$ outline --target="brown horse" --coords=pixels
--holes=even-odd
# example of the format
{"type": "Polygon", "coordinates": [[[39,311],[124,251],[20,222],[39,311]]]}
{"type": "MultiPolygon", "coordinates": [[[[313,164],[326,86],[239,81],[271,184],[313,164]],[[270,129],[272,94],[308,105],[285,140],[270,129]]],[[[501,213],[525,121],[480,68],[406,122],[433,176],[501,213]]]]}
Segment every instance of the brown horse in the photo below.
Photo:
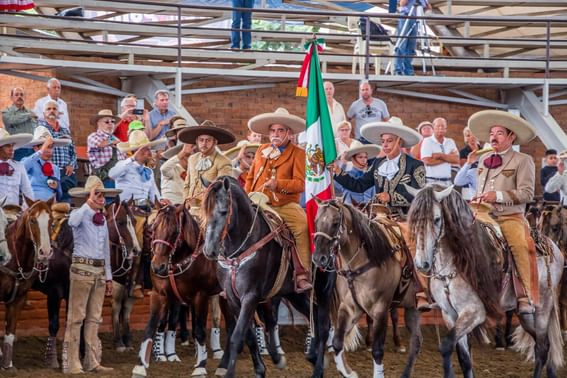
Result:
{"type": "Polygon", "coordinates": [[[50,210],[53,200],[47,202],[30,200],[26,198],[27,208],[17,220],[6,228],[7,221],[4,212],[0,209],[0,243],[7,241],[12,257],[6,265],[0,267],[0,299],[6,304],[6,325],[4,338],[2,368],[7,369],[13,368],[12,358],[16,327],[21,310],[25,302],[26,295],[38,275],[44,278],[47,271],[48,261],[52,254],[50,235],[52,219],[50,210]]]}
{"type": "MultiPolygon", "coordinates": [[[[206,362],[207,358],[206,341],[206,325],[208,309],[208,297],[221,293],[221,288],[217,280],[216,263],[205,258],[201,251],[202,239],[199,224],[183,205],[160,207],[152,226],[153,238],[152,246],[153,256],[151,267],[151,277],[154,288],[151,294],[150,307],[150,315],[139,354],[139,363],[133,370],[133,377],[146,376],[146,370],[149,366],[149,359],[153,338],[159,322],[164,319],[167,313],[174,312],[176,302],[181,303],[191,304],[194,315],[193,335],[196,341],[197,355],[197,361],[192,376],[206,376],[206,362]]],[[[175,353],[173,344],[176,331],[170,330],[166,336],[165,345],[165,354],[175,353]]],[[[221,301],[221,310],[226,308],[221,301]]]]}

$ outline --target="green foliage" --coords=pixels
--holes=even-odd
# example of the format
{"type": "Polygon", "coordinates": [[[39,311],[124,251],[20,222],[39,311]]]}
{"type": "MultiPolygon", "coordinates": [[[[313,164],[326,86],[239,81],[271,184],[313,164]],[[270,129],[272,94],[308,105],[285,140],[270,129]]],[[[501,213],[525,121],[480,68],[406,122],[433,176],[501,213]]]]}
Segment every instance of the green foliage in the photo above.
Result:
{"type": "MultiPolygon", "coordinates": [[[[252,49],[256,50],[279,51],[304,51],[304,47],[300,42],[280,41],[275,41],[271,40],[269,41],[254,41],[252,44],[252,49]]],[[[282,22],[277,21],[253,20],[252,29],[260,31],[282,31],[282,22]]],[[[283,25],[285,26],[285,31],[299,32],[316,33],[321,29],[317,26],[309,26],[303,25],[297,22],[287,22],[283,25]]],[[[284,34],[281,38],[285,38],[284,34]]]]}

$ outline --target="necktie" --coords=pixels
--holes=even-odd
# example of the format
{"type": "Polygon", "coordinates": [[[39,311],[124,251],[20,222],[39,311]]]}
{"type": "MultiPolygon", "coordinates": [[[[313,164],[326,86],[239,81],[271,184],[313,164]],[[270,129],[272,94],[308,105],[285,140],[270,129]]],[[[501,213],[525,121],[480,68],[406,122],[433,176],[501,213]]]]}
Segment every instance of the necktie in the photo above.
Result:
{"type": "Polygon", "coordinates": [[[92,220],[95,225],[100,226],[104,225],[105,223],[105,217],[103,213],[101,212],[96,212],[93,216],[92,220]]]}
{"type": "Polygon", "coordinates": [[[47,161],[43,163],[42,168],[42,173],[45,175],[43,176],[52,177],[54,176],[54,170],[53,165],[51,162],[47,161]]]}
{"type": "Polygon", "coordinates": [[[496,154],[492,154],[491,156],[484,160],[484,166],[489,169],[495,169],[501,166],[503,162],[502,158],[500,155],[496,154]]]}
{"type": "Polygon", "coordinates": [[[399,166],[395,160],[386,160],[386,162],[381,165],[378,169],[378,174],[390,180],[397,174],[399,170],[399,166]]]}
{"type": "Polygon", "coordinates": [[[14,170],[9,163],[5,162],[0,162],[0,176],[12,176],[14,172],[14,170]]]}
{"type": "Polygon", "coordinates": [[[139,166],[138,168],[137,166],[138,173],[139,173],[141,177],[143,182],[146,182],[150,180],[151,176],[151,170],[147,167],[143,166],[139,166]]]}
{"type": "Polygon", "coordinates": [[[208,158],[202,158],[197,162],[196,169],[198,171],[205,171],[212,167],[212,161],[208,158]]]}

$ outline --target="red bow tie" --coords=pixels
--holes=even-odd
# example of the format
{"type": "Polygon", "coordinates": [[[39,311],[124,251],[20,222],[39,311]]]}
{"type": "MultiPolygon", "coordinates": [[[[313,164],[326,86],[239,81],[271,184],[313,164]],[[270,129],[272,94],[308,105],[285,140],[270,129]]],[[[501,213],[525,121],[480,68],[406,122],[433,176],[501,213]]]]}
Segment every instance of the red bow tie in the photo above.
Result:
{"type": "Polygon", "coordinates": [[[489,169],[495,169],[501,166],[503,162],[503,160],[501,156],[497,154],[494,154],[484,160],[484,166],[489,169]]]}
{"type": "Polygon", "coordinates": [[[93,219],[92,220],[95,225],[100,226],[104,225],[105,223],[105,217],[103,213],[102,212],[98,212],[93,215],[93,219]]]}
{"type": "Polygon", "coordinates": [[[54,171],[52,163],[47,161],[42,166],[42,172],[45,176],[49,177],[53,177],[54,175],[54,171]]]}
{"type": "Polygon", "coordinates": [[[10,164],[6,162],[1,162],[0,165],[0,176],[12,176],[14,172],[14,170],[10,164]]]}

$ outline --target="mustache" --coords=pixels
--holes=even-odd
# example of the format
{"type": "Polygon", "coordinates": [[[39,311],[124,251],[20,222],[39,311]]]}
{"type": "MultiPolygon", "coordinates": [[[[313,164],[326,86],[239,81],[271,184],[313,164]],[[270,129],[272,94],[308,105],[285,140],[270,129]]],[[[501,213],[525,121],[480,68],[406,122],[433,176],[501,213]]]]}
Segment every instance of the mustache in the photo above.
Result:
{"type": "Polygon", "coordinates": [[[278,141],[281,141],[279,142],[283,141],[283,139],[278,137],[275,137],[271,138],[272,143],[273,142],[278,141]]]}

